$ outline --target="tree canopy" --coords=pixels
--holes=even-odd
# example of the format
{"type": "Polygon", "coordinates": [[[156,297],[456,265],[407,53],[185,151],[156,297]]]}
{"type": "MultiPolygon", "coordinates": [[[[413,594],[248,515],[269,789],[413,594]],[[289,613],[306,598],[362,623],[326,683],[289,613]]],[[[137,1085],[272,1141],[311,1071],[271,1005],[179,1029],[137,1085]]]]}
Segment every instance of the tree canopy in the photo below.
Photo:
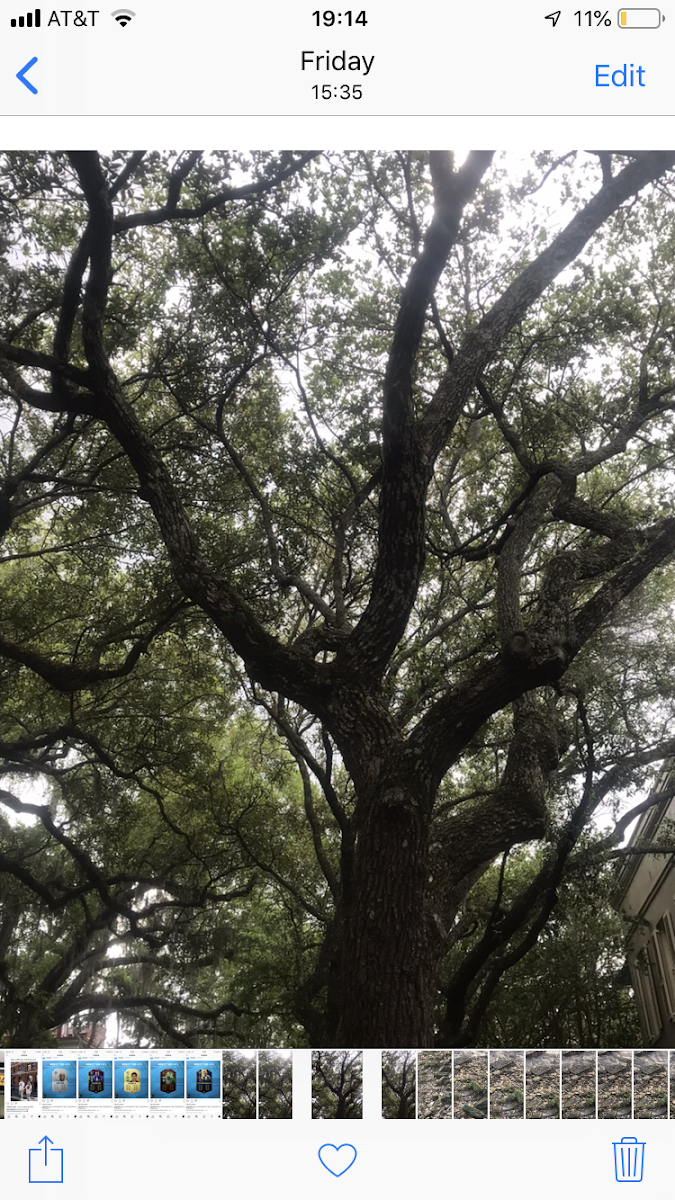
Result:
{"type": "Polygon", "coordinates": [[[292,1119],[293,1114],[292,1081],[292,1058],[290,1054],[273,1050],[271,1051],[258,1051],[258,1119],[292,1119]]]}
{"type": "Polygon", "coordinates": [[[358,1051],[313,1051],[312,1056],[312,1119],[362,1119],[362,1097],[363,1085],[362,1054],[358,1051]]]}
{"type": "Polygon", "coordinates": [[[675,747],[672,594],[675,361],[674,152],[468,155],[462,163],[446,152],[302,153],[11,153],[0,155],[0,1032],[9,1044],[48,1044],[57,1026],[119,1012],[128,1038],[172,1045],[456,1046],[524,1029],[527,979],[557,976],[561,986],[542,990],[538,1026],[547,1036],[615,1042],[635,1025],[613,996],[621,945],[608,913],[613,860],[628,852],[621,838],[675,747]],[[577,912],[591,904],[604,992],[587,1004],[590,968],[570,987],[565,955],[593,957],[577,912]]]}
{"type": "Polygon", "coordinates": [[[222,1113],[223,1119],[240,1119],[257,1120],[257,1110],[256,1053],[236,1051],[227,1051],[223,1054],[222,1073],[222,1096],[223,1104],[222,1113]]]}
{"type": "Polygon", "coordinates": [[[417,1057],[415,1051],[384,1051],[382,1059],[382,1116],[386,1119],[416,1119],[417,1065],[417,1057]]]}

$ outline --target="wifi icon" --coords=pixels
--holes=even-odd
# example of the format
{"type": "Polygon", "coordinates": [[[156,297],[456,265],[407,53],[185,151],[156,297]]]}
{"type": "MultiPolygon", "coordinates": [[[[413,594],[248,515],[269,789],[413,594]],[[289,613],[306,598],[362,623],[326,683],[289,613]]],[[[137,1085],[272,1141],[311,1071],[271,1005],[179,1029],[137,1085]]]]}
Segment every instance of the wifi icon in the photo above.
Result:
{"type": "Polygon", "coordinates": [[[125,27],[136,14],[131,9],[119,9],[112,12],[112,16],[120,26],[125,27]]]}

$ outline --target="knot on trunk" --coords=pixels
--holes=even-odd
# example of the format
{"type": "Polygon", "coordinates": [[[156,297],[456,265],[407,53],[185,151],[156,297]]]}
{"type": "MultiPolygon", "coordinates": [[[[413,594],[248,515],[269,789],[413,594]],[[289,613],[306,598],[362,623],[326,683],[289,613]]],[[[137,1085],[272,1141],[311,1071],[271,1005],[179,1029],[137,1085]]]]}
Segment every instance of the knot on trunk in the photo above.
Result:
{"type": "Polygon", "coordinates": [[[555,681],[563,673],[567,666],[567,656],[564,646],[556,639],[545,633],[532,629],[527,630],[523,629],[512,634],[503,651],[504,657],[513,666],[519,665],[524,669],[536,674],[532,685],[555,681]]]}
{"type": "Polygon", "coordinates": [[[419,820],[419,807],[414,797],[402,788],[393,787],[385,789],[378,799],[376,809],[379,818],[385,822],[389,828],[412,828],[419,820]]]}

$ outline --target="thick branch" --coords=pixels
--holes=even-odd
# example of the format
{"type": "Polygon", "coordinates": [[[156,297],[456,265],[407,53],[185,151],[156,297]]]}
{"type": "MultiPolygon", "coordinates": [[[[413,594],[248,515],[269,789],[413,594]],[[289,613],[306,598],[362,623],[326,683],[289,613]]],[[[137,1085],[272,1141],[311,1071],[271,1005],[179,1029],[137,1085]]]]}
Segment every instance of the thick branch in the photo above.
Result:
{"type": "Polygon", "coordinates": [[[505,652],[489,661],[466,680],[456,685],[430,709],[410,735],[409,745],[421,763],[440,779],[488,717],[526,692],[559,679],[592,635],[606,622],[618,605],[675,552],[675,518],[665,518],[651,535],[649,542],[614,574],[577,613],[569,639],[561,643],[557,632],[540,631],[534,626],[515,638],[523,638],[505,652]]]}
{"type": "Polygon", "coordinates": [[[427,311],[451,249],[456,240],[465,207],[473,197],[492,158],[492,153],[474,152],[458,173],[453,172],[451,156],[439,152],[430,157],[435,203],[434,216],[425,236],[423,250],[412,268],[401,299],[384,382],[383,437],[383,473],[380,497],[378,552],[371,598],[341,657],[347,670],[357,670],[367,677],[380,676],[405,629],[417,591],[424,560],[424,510],[428,478],[418,444],[413,395],[413,370],[420,344],[427,311]]]}
{"type": "Polygon", "coordinates": [[[176,169],[170,179],[167,202],[162,208],[139,213],[120,216],[115,219],[113,232],[118,233],[133,228],[152,226],[171,221],[193,220],[202,217],[232,201],[265,195],[293,176],[300,173],[308,163],[319,156],[320,152],[304,152],[288,166],[269,179],[256,181],[236,188],[225,188],[200,204],[187,208],[176,207],[181,184],[194,164],[195,159],[187,159],[188,170],[176,169]]]}
{"type": "Polygon", "coordinates": [[[86,152],[71,155],[91,211],[91,245],[90,272],[83,305],[82,334],[102,417],[126,453],[140,480],[142,497],[149,502],[159,526],[178,582],[184,593],[196,602],[211,618],[245,662],[248,670],[263,686],[283,693],[315,711],[321,711],[321,675],[326,676],[308,655],[284,646],[262,626],[251,608],[227,579],[214,573],[201,560],[182,500],[157,448],[126,401],[105,353],[102,330],[110,267],[113,221],[112,210],[97,154],[86,152]]]}
{"type": "Polygon", "coordinates": [[[642,152],[617,175],[604,183],[600,190],[541,254],[521,272],[474,330],[467,334],[425,413],[420,432],[429,471],[452,431],[462,408],[481,375],[508,334],[561,271],[577,257],[590,239],[622,204],[644,187],[660,178],[675,165],[675,152],[642,152]]]}

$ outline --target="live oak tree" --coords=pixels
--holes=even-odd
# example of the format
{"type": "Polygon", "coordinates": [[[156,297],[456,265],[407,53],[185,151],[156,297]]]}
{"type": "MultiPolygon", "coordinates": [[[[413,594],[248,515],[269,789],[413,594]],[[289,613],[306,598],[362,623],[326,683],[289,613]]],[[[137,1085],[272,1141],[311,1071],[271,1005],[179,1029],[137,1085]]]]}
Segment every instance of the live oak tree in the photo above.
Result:
{"type": "Polygon", "coordinates": [[[526,163],[475,151],[458,165],[450,154],[109,154],[5,154],[0,161],[0,429],[2,461],[0,586],[0,980],[4,1037],[30,1045],[60,1024],[121,1012],[127,1031],[159,1042],[412,1047],[471,1043],[488,1020],[509,972],[541,950],[565,888],[607,869],[631,817],[616,808],[629,795],[635,812],[675,745],[672,729],[672,483],[675,329],[672,152],[536,154],[526,163]],[[535,846],[527,872],[514,848],[535,846]]]}
{"type": "Polygon", "coordinates": [[[257,1073],[255,1052],[228,1051],[223,1054],[222,1079],[223,1119],[256,1119],[257,1111],[257,1073]]]}
{"type": "Polygon", "coordinates": [[[358,1051],[346,1051],[313,1051],[312,1056],[312,1119],[362,1119],[362,1054],[358,1051]]]}
{"type": "MultiPolygon", "coordinates": [[[[637,1009],[630,991],[630,978],[625,962],[625,930],[611,900],[617,884],[611,861],[599,865],[595,854],[586,850],[569,863],[553,910],[542,933],[527,954],[501,975],[488,1005],[472,1032],[471,1041],[478,1046],[558,1047],[633,1046],[642,1044],[637,1009]]],[[[473,890],[465,908],[465,918],[474,928],[451,949],[443,966],[443,979],[451,979],[474,944],[480,940],[497,895],[499,867],[496,863],[473,890]]],[[[512,854],[502,893],[503,908],[527,886],[542,866],[540,851],[533,855],[522,851],[512,854]]]]}
{"type": "Polygon", "coordinates": [[[258,1119],[292,1119],[293,1113],[292,1062],[291,1055],[282,1051],[258,1051],[258,1119]]]}
{"type": "Polygon", "coordinates": [[[382,1061],[382,1116],[387,1119],[416,1119],[417,1069],[417,1057],[414,1051],[390,1051],[383,1052],[382,1061]]]}

